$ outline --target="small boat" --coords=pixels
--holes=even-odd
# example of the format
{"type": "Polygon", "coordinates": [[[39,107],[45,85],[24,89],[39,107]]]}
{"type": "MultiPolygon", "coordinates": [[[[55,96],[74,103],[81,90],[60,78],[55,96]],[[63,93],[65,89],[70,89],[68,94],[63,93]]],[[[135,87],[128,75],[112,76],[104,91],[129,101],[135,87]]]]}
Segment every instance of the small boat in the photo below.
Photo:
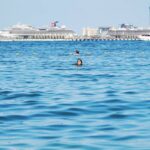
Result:
{"type": "Polygon", "coordinates": [[[139,40],[146,41],[150,41],[150,34],[146,34],[148,35],[142,35],[138,36],[139,40]]]}

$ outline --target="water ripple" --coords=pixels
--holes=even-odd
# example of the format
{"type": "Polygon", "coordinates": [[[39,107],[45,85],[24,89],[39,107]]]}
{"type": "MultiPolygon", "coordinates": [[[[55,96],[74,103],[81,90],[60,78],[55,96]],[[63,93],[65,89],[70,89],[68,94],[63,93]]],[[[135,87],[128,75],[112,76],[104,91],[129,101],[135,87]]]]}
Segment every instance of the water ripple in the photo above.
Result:
{"type": "Polygon", "coordinates": [[[91,150],[110,149],[114,150],[131,149],[149,149],[150,145],[150,91],[150,81],[149,72],[150,68],[149,57],[150,59],[149,43],[138,41],[103,41],[73,42],[0,42],[0,82],[1,80],[0,97],[0,149],[59,149],[68,149],[91,150]],[[84,62],[83,67],[77,67],[73,65],[79,56],[84,62]],[[72,55],[75,49],[80,49],[80,56],[72,55]]]}

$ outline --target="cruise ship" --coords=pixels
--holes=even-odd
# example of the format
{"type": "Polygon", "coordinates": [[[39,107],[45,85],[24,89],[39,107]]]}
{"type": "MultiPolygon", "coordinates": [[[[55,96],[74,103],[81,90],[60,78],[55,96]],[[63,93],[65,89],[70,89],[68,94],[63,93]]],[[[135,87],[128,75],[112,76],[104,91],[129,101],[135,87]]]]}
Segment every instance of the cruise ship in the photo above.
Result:
{"type": "Polygon", "coordinates": [[[59,27],[57,26],[57,22],[52,22],[50,26],[51,27],[43,28],[36,28],[30,25],[20,24],[15,25],[10,28],[5,30],[1,30],[0,33],[0,41],[12,41],[29,40],[33,41],[46,40],[65,40],[74,39],[72,38],[76,36],[76,34],[73,30],[69,29],[68,29],[64,26],[59,27]]]}

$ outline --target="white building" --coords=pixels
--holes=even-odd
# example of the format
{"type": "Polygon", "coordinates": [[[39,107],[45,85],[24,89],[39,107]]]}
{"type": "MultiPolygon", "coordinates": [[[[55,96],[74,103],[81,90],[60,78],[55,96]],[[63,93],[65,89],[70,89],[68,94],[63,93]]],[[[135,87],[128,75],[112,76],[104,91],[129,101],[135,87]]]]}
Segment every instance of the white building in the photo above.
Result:
{"type": "Polygon", "coordinates": [[[82,35],[85,36],[89,37],[93,36],[97,36],[98,34],[98,29],[96,28],[91,28],[87,27],[89,28],[83,28],[83,30],[82,35]]]}

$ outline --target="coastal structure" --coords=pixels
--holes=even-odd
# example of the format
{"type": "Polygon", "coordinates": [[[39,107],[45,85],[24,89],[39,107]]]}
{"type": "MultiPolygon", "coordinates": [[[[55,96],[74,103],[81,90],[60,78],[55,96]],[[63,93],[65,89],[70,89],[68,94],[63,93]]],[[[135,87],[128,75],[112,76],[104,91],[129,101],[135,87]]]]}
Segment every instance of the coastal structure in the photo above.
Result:
{"type": "Polygon", "coordinates": [[[89,28],[83,28],[83,32],[82,35],[85,36],[97,36],[98,34],[98,29],[96,28],[91,28],[87,27],[89,28]]]}
{"type": "Polygon", "coordinates": [[[57,27],[57,21],[51,23],[49,27],[36,28],[30,25],[20,24],[15,25],[7,29],[3,30],[0,31],[0,41],[60,41],[64,40],[75,41],[96,40],[145,40],[149,39],[150,41],[150,28],[141,28],[128,24],[121,24],[121,26],[117,28],[113,27],[107,27],[89,28],[84,28],[83,31],[82,35],[77,35],[73,30],[69,29],[64,26],[59,27],[58,25],[57,27]]]}
{"type": "Polygon", "coordinates": [[[57,22],[52,22],[50,27],[46,28],[36,28],[32,26],[28,25],[20,24],[15,25],[8,29],[0,31],[0,40],[60,40],[71,39],[76,36],[76,33],[72,30],[68,29],[64,26],[59,27],[57,26],[57,22]]]}

